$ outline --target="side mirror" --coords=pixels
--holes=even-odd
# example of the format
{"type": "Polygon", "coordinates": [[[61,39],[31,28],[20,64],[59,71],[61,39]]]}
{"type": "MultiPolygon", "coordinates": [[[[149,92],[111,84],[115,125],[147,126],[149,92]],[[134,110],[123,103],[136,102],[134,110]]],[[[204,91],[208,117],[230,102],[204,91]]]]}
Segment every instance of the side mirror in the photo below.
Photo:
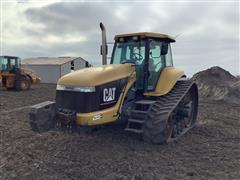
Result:
{"type": "Polygon", "coordinates": [[[163,45],[162,43],[161,51],[161,55],[166,55],[168,52],[168,44],[164,43],[163,45]]]}

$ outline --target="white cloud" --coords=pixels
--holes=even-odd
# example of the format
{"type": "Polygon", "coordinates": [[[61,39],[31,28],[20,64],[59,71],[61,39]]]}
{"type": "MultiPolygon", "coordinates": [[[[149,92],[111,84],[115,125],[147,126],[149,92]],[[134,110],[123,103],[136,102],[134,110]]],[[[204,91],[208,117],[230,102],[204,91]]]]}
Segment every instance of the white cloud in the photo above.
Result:
{"type": "Polygon", "coordinates": [[[4,54],[15,54],[23,57],[32,56],[50,56],[75,55],[82,56],[94,64],[100,64],[99,46],[101,39],[99,26],[98,22],[103,21],[107,29],[108,36],[108,40],[112,41],[114,34],[141,31],[150,31],[166,33],[174,36],[180,34],[173,49],[175,65],[184,68],[190,75],[210,65],[217,65],[225,67],[234,74],[240,73],[239,60],[239,2],[235,2],[225,3],[221,2],[211,3],[203,3],[199,2],[195,3],[184,2],[174,3],[165,3],[161,2],[153,3],[131,3],[127,2],[103,3],[59,3],[55,4],[56,1],[33,1],[21,0],[21,3],[13,2],[9,3],[3,2],[3,30],[1,34],[3,38],[4,54]]]}
{"type": "Polygon", "coordinates": [[[128,6],[124,5],[123,7],[123,5],[119,7],[115,10],[114,14],[119,20],[126,21],[129,16],[130,10],[130,8],[128,6]]]}
{"type": "Polygon", "coordinates": [[[87,41],[87,38],[85,37],[80,36],[76,34],[77,35],[72,35],[68,34],[64,36],[46,35],[48,36],[44,37],[43,42],[46,43],[50,43],[48,44],[52,45],[56,43],[64,43],[62,42],[67,43],[78,43],[87,41]]]}

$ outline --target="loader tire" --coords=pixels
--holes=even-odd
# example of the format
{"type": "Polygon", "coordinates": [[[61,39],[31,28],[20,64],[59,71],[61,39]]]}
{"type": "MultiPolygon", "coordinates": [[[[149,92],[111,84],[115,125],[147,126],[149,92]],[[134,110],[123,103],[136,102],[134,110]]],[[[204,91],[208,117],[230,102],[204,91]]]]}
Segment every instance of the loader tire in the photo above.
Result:
{"type": "Polygon", "coordinates": [[[25,90],[29,90],[31,86],[31,82],[30,79],[27,78],[22,76],[22,78],[21,76],[18,80],[17,78],[16,85],[15,86],[17,91],[25,90]]]}

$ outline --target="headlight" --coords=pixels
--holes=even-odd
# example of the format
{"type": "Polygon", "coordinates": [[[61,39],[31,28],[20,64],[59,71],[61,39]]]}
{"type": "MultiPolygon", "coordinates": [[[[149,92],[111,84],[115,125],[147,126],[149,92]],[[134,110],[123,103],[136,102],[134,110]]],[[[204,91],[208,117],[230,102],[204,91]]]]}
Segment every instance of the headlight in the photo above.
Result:
{"type": "Polygon", "coordinates": [[[56,90],[65,90],[66,89],[65,86],[61,85],[57,85],[56,90]]]}
{"type": "Polygon", "coordinates": [[[71,86],[57,85],[56,90],[72,91],[81,92],[95,92],[95,87],[81,87],[71,86]]]}

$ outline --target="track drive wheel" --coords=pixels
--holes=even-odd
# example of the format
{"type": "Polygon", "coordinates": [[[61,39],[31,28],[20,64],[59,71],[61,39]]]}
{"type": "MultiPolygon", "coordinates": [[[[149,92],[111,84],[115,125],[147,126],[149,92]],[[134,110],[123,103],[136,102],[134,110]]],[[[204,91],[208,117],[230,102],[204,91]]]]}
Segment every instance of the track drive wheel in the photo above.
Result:
{"type": "Polygon", "coordinates": [[[31,86],[31,81],[29,80],[30,79],[22,76],[16,80],[16,90],[18,91],[25,90],[29,90],[31,86]]]}

